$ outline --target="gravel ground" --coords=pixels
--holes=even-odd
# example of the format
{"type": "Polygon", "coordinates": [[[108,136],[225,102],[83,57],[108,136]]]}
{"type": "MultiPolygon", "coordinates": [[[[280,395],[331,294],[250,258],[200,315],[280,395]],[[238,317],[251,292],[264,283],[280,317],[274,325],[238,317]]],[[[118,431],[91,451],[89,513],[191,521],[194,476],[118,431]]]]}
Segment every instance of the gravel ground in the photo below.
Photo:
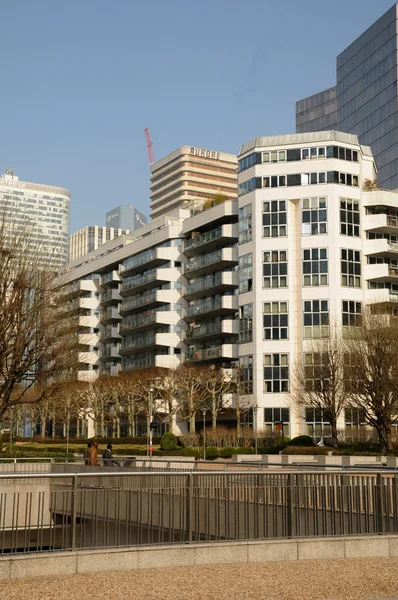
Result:
{"type": "Polygon", "coordinates": [[[350,559],[335,561],[312,561],[202,566],[77,575],[5,580],[0,580],[0,600],[10,600],[222,600],[251,600],[257,598],[263,600],[342,600],[398,599],[398,558],[383,559],[350,559]]]}

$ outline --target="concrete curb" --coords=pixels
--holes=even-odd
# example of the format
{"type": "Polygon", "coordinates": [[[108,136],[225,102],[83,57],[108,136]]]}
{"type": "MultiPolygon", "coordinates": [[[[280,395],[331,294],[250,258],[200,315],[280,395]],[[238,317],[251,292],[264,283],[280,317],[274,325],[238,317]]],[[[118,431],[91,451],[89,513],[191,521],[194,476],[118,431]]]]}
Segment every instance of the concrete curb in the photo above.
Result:
{"type": "Polygon", "coordinates": [[[230,542],[184,545],[128,547],[128,548],[41,554],[20,556],[14,555],[0,558],[0,579],[101,572],[106,571],[120,571],[151,568],[170,568],[180,566],[187,566],[211,564],[246,563],[306,560],[330,560],[350,558],[398,557],[398,535],[384,536],[357,536],[342,538],[310,538],[258,541],[230,542]]]}

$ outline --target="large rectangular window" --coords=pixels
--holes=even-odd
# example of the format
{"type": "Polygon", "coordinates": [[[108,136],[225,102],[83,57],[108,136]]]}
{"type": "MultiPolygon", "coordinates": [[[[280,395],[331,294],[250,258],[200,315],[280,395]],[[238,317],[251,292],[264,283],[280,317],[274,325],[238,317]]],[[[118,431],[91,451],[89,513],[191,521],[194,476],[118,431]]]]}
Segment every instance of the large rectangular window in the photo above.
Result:
{"type": "Polygon", "coordinates": [[[304,300],[304,339],[314,339],[328,337],[329,335],[329,307],[328,300],[304,300]]]}
{"type": "Polygon", "coordinates": [[[266,251],[263,255],[263,288],[285,288],[288,286],[287,265],[287,250],[276,250],[274,251],[266,251]]]}
{"type": "Polygon", "coordinates": [[[250,192],[255,189],[258,189],[262,187],[262,182],[261,177],[255,177],[250,179],[239,184],[238,189],[238,196],[242,196],[250,192]]]}
{"type": "Polygon", "coordinates": [[[365,413],[361,410],[353,407],[349,407],[344,409],[345,428],[346,431],[365,431],[366,423],[365,413]]]}
{"type": "Polygon", "coordinates": [[[361,287],[361,260],[360,251],[349,249],[341,249],[341,280],[342,286],[349,287],[361,287]]]}
{"type": "Polygon", "coordinates": [[[239,209],[239,244],[243,244],[252,240],[252,203],[240,208],[239,209]]]}
{"type": "Polygon", "coordinates": [[[343,235],[358,237],[360,236],[360,220],[359,201],[357,200],[346,198],[340,198],[340,233],[343,235]]]}
{"type": "Polygon", "coordinates": [[[328,285],[328,249],[326,248],[303,249],[303,286],[319,286],[328,285]]]}
{"type": "Polygon", "coordinates": [[[287,203],[285,200],[263,202],[263,237],[287,237],[287,203]]]}
{"type": "Polygon", "coordinates": [[[265,302],[263,305],[263,336],[264,340],[288,340],[288,302],[265,302]]]}
{"type": "Polygon", "coordinates": [[[241,356],[239,360],[240,373],[241,387],[241,394],[253,394],[253,355],[247,355],[245,356],[241,356]]]}
{"type": "Polygon", "coordinates": [[[271,434],[276,431],[280,433],[281,437],[289,435],[289,431],[290,413],[289,408],[281,407],[282,408],[276,407],[278,408],[264,408],[264,430],[265,434],[271,434]]]}
{"type": "Polygon", "coordinates": [[[327,199],[324,197],[304,198],[302,201],[302,235],[308,235],[327,234],[327,199]]]}
{"type": "Polygon", "coordinates": [[[289,390],[289,354],[267,354],[263,356],[264,370],[264,393],[287,393],[289,390]]]}
{"type": "Polygon", "coordinates": [[[250,253],[239,257],[239,292],[242,293],[252,291],[253,287],[252,261],[252,253],[250,253]]]}
{"type": "Polygon", "coordinates": [[[248,343],[253,341],[253,305],[250,303],[239,307],[239,343],[248,343]]]}
{"type": "Polygon", "coordinates": [[[326,436],[330,435],[330,425],[327,421],[324,415],[322,410],[318,409],[306,408],[306,431],[308,436],[315,437],[319,437],[326,436]]]}
{"type": "Polygon", "coordinates": [[[342,321],[343,327],[348,327],[355,326],[359,327],[362,323],[362,303],[354,301],[342,300],[342,321]]]}

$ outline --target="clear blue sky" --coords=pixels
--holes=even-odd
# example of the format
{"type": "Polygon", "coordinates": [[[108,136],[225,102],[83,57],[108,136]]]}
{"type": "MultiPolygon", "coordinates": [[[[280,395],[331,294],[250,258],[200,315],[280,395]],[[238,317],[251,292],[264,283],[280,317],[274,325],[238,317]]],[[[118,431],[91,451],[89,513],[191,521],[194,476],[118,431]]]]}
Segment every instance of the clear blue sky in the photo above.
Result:
{"type": "Polygon", "coordinates": [[[393,5],[393,0],[336,0],[329,2],[314,0],[203,0],[196,2],[180,0],[2,0],[1,5],[1,123],[0,172],[9,167],[14,168],[21,179],[63,186],[71,189],[71,232],[88,224],[104,224],[105,212],[118,205],[132,203],[145,214],[149,214],[149,173],[144,128],[149,126],[156,160],[184,144],[233,153],[238,152],[240,145],[256,136],[289,133],[295,131],[295,101],[335,84],[335,57],[352,41],[393,5]]]}

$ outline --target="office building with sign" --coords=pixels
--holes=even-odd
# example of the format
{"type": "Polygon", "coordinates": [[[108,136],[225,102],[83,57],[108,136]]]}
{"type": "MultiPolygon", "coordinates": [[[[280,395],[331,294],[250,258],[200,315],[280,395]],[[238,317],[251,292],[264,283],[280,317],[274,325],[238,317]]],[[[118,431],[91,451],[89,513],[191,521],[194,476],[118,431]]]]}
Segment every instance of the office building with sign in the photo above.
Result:
{"type": "Polygon", "coordinates": [[[155,163],[151,167],[151,218],[155,218],[177,208],[183,208],[194,209],[206,203],[211,203],[214,197],[232,199],[236,198],[237,188],[237,159],[235,155],[187,146],[183,146],[155,163]]]}
{"type": "Polygon", "coordinates": [[[113,239],[129,233],[129,230],[115,229],[113,227],[87,226],[70,235],[70,260],[73,261],[95,250],[100,246],[113,239]]]}
{"type": "Polygon", "coordinates": [[[397,44],[398,40],[398,4],[394,4],[388,11],[351,44],[337,57],[336,86],[297,102],[296,107],[296,132],[300,133],[334,129],[358,135],[360,143],[371,146],[377,165],[379,187],[386,189],[398,189],[398,98],[397,94],[398,64],[397,44]]]}
{"type": "Polygon", "coordinates": [[[131,205],[119,206],[106,213],[106,227],[118,230],[134,231],[142,226],[147,224],[147,219],[144,214],[131,205]]]}
{"type": "Polygon", "coordinates": [[[32,251],[38,255],[38,260],[45,266],[56,272],[68,262],[69,252],[69,227],[70,205],[70,193],[67,189],[50,185],[21,181],[13,170],[8,169],[0,178],[0,209],[5,216],[14,226],[29,227],[32,244],[32,251]]]}

